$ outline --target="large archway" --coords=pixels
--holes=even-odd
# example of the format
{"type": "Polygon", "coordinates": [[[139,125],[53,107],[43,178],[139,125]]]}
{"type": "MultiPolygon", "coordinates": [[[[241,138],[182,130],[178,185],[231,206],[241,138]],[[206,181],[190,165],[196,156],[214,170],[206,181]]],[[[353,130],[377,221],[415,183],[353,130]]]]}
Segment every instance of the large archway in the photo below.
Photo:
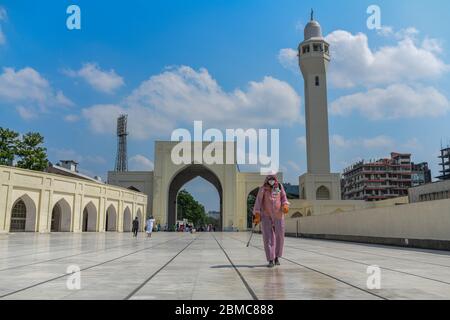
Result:
{"type": "Polygon", "coordinates": [[[13,206],[11,213],[10,232],[36,232],[36,207],[32,199],[28,195],[24,195],[17,200],[16,201],[13,206]]]}
{"type": "Polygon", "coordinates": [[[71,209],[69,203],[64,199],[60,199],[54,206],[52,212],[51,228],[51,232],[71,232],[71,209]]]}
{"type": "Polygon", "coordinates": [[[108,208],[106,212],[106,216],[105,229],[107,232],[113,231],[117,231],[117,213],[115,208],[114,205],[111,204],[108,208]]]}
{"type": "Polygon", "coordinates": [[[177,218],[177,197],[178,193],[183,186],[190,181],[198,177],[202,178],[213,185],[219,194],[220,204],[220,209],[219,230],[222,230],[223,226],[223,193],[222,186],[218,177],[210,170],[202,165],[194,164],[186,167],[176,174],[172,180],[169,186],[168,197],[168,210],[167,215],[168,227],[170,228],[175,225],[177,218]]]}
{"type": "Polygon", "coordinates": [[[83,211],[83,218],[82,231],[85,232],[96,232],[97,230],[97,210],[95,206],[92,202],[89,202],[86,206],[83,211]]]}
{"type": "Polygon", "coordinates": [[[123,222],[123,232],[131,232],[132,228],[132,216],[131,211],[127,206],[124,211],[123,222]]]}

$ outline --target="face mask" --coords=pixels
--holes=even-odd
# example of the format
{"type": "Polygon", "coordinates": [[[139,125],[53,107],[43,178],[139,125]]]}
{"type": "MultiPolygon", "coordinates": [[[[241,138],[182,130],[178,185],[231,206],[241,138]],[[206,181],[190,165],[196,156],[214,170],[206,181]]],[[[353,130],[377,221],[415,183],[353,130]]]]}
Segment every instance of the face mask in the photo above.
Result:
{"type": "Polygon", "coordinates": [[[269,180],[268,182],[270,186],[273,186],[275,184],[275,180],[269,180]]]}

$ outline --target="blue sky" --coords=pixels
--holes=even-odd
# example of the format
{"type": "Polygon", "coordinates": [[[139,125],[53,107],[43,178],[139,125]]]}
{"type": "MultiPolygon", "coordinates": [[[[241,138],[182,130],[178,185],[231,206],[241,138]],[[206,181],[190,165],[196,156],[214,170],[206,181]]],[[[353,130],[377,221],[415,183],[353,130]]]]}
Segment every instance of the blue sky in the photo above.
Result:
{"type": "MultiPolygon", "coordinates": [[[[114,125],[116,115],[121,112],[130,113],[129,164],[132,169],[150,169],[152,165],[154,140],[167,140],[175,127],[192,128],[192,120],[203,120],[208,127],[233,128],[248,125],[258,128],[279,128],[281,136],[281,166],[287,181],[295,183],[306,168],[303,115],[303,81],[294,58],[293,51],[303,39],[303,27],[308,21],[310,8],[314,7],[315,15],[332,47],[332,60],[328,79],[332,168],[338,172],[359,158],[369,159],[387,156],[391,151],[412,152],[414,161],[428,161],[437,176],[437,155],[441,140],[449,141],[450,93],[449,18],[450,2],[446,0],[418,1],[311,1],[240,0],[150,1],[56,0],[52,1],[0,0],[0,125],[22,132],[39,131],[45,136],[50,160],[55,162],[63,158],[75,158],[85,173],[103,176],[113,167],[116,148],[114,125]],[[81,7],[82,29],[70,31],[66,28],[66,9],[71,3],[81,7]],[[375,3],[381,8],[382,30],[368,30],[366,7],[375,3]],[[249,105],[242,105],[239,95],[246,97],[249,105]]],[[[218,199],[212,187],[196,179],[188,187],[208,209],[218,209],[218,199]]]]}

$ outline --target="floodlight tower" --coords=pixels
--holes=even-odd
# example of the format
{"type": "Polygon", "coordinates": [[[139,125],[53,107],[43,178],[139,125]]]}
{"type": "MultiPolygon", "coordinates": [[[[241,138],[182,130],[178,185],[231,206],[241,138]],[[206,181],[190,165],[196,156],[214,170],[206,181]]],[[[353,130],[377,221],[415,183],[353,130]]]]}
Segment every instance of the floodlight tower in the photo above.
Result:
{"type": "Polygon", "coordinates": [[[127,115],[120,115],[117,121],[117,131],[118,143],[116,160],[115,169],[116,172],[124,172],[128,171],[127,150],[127,134],[128,136],[127,127],[127,115]]]}

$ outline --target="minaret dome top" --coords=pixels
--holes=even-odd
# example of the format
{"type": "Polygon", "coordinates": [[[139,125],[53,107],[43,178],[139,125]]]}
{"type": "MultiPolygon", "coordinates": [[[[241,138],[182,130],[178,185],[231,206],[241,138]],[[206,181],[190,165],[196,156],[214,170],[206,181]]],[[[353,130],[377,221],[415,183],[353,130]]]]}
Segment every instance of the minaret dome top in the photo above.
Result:
{"type": "Polygon", "coordinates": [[[304,33],[304,38],[305,41],[310,39],[313,38],[323,38],[320,24],[315,20],[314,21],[313,12],[312,10],[311,15],[311,21],[309,21],[305,28],[304,33]]]}

